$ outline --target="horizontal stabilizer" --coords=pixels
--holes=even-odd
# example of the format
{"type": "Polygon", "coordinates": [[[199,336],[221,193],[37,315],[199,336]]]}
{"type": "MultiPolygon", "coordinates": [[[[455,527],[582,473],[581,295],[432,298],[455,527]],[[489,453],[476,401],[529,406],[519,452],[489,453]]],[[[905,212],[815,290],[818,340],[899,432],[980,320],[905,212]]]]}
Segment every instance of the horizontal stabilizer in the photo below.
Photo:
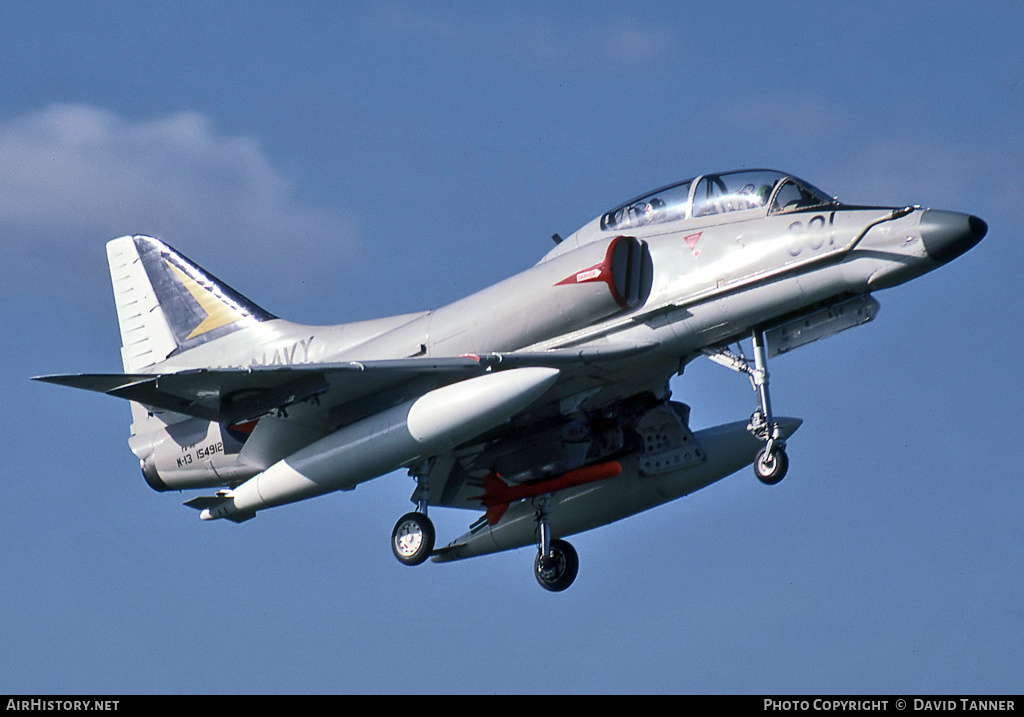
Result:
{"type": "Polygon", "coordinates": [[[118,390],[143,382],[153,380],[153,374],[71,374],[33,377],[36,380],[62,386],[110,394],[118,390]]]}
{"type": "Polygon", "coordinates": [[[223,503],[225,499],[223,496],[201,496],[189,500],[182,504],[196,510],[203,510],[214,507],[223,503]]]}
{"type": "MultiPolygon", "coordinates": [[[[230,500],[230,497],[218,496],[199,496],[183,503],[186,506],[202,512],[216,508],[230,500]]],[[[232,513],[225,516],[228,520],[237,523],[241,523],[246,521],[255,517],[255,511],[243,513],[232,513]]]]}

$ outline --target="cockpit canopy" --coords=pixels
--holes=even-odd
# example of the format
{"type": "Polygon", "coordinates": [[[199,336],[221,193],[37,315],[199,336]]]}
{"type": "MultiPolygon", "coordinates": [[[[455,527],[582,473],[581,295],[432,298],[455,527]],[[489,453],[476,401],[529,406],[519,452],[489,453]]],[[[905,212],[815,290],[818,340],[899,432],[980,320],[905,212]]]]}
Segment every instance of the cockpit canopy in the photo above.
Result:
{"type": "Polygon", "coordinates": [[[771,215],[835,205],[837,201],[811,185],[790,175],[773,170],[757,169],[705,175],[657,190],[625,204],[603,215],[599,223],[602,230],[621,230],[685,219],[698,219],[731,212],[766,209],[771,215]]]}

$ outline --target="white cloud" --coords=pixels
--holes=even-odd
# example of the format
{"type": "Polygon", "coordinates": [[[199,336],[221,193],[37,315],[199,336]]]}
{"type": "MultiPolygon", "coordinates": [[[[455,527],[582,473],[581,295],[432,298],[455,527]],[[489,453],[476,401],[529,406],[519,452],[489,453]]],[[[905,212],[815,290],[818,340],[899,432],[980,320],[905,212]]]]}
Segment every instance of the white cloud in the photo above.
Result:
{"type": "MultiPolygon", "coordinates": [[[[36,259],[53,251],[102,253],[105,240],[128,233],[148,233],[169,241],[204,265],[235,265],[243,257],[246,274],[261,276],[272,270],[286,276],[328,265],[322,258],[345,255],[351,246],[351,231],[342,217],[330,211],[307,206],[294,196],[293,184],[272,164],[255,138],[223,134],[202,114],[187,111],[153,119],[133,119],[87,104],[56,104],[0,124],[0,244],[25,258],[36,259]]],[[[52,264],[61,261],[60,255],[47,258],[52,264]]]]}

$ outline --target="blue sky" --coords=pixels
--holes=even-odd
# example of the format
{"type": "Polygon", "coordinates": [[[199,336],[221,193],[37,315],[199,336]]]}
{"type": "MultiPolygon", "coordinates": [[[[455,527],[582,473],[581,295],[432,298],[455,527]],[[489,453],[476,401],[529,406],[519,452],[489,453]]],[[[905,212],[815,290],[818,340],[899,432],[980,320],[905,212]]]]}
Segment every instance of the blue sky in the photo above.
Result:
{"type": "MultiPolygon", "coordinates": [[[[0,10],[0,317],[6,402],[0,491],[0,693],[387,693],[403,692],[1020,693],[1024,546],[1018,420],[1024,393],[1019,373],[1024,160],[1024,5],[1010,1],[872,3],[515,3],[3,3],[0,10]],[[783,484],[766,489],[748,470],[674,504],[573,539],[582,559],[579,579],[567,593],[550,595],[534,584],[530,549],[448,565],[399,566],[387,539],[414,486],[404,474],[392,474],[357,489],[268,512],[243,525],[201,523],[176,494],[156,494],[145,485],[127,443],[128,407],[117,400],[30,382],[32,374],[120,371],[119,342],[103,247],[107,239],[134,232],[158,235],[270,311],[299,322],[334,323],[437,307],[524,269],[575,228],[629,196],[701,172],[762,166],[788,170],[849,202],[931,206],[978,213],[991,228],[979,247],[935,273],[877,296],[883,307],[876,322],[779,359],[771,364],[775,410],[807,421],[790,443],[791,471],[783,484]]],[[[743,378],[699,361],[672,385],[699,427],[746,418],[755,400],[743,378]]],[[[433,510],[442,543],[461,533],[476,513],[433,510]]]]}

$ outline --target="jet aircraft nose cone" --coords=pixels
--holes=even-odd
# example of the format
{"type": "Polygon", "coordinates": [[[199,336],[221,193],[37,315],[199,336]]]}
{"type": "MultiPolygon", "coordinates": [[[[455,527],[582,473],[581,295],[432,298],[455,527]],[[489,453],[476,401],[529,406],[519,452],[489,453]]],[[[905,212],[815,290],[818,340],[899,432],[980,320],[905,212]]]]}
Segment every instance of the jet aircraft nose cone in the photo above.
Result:
{"type": "Polygon", "coordinates": [[[937,262],[946,263],[958,257],[976,245],[987,233],[987,224],[976,216],[955,212],[939,210],[927,210],[921,215],[920,234],[929,257],[937,262]]]}

